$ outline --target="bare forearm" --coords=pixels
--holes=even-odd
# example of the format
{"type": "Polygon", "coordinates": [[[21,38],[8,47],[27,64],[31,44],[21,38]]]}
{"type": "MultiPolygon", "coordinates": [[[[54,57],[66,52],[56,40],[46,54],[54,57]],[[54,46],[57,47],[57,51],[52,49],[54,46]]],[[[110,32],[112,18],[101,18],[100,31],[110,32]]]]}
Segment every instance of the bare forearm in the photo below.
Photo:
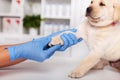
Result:
{"type": "MultiPolygon", "coordinates": [[[[4,45],[6,46],[0,46],[0,69],[1,67],[5,67],[9,66],[14,65],[23,61],[25,61],[25,59],[21,59],[17,60],[11,62],[10,59],[10,55],[7,49],[4,49],[9,46],[4,45]]],[[[10,44],[10,46],[11,46],[11,45],[10,44]]]]}

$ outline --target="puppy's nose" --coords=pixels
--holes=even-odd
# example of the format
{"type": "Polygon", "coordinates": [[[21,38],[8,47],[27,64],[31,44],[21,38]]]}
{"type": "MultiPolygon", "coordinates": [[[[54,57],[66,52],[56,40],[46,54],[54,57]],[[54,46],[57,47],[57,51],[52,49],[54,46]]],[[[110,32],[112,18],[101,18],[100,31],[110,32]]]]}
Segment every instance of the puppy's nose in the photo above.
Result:
{"type": "Polygon", "coordinates": [[[91,13],[92,9],[92,7],[88,7],[86,12],[89,13],[91,13]]]}

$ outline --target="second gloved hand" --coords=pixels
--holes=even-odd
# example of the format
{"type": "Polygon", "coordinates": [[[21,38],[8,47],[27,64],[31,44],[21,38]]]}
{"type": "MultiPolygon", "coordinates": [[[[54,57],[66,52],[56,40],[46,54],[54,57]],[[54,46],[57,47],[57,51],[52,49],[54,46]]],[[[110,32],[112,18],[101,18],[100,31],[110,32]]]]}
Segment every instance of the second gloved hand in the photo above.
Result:
{"type": "Polygon", "coordinates": [[[72,47],[71,46],[76,44],[80,42],[81,40],[82,42],[82,38],[78,39],[77,38],[74,34],[70,33],[68,34],[64,33],[66,34],[61,35],[61,37],[64,43],[65,44],[61,46],[58,50],[59,51],[63,51],[67,49],[68,47],[72,47]]]}
{"type": "MultiPolygon", "coordinates": [[[[64,43],[65,44],[61,46],[58,50],[59,51],[65,51],[65,50],[73,45],[74,45],[82,41],[82,38],[78,39],[77,38],[74,34],[70,33],[68,34],[64,33],[66,34],[61,35],[61,37],[64,43]]],[[[74,27],[73,29],[70,29],[57,32],[51,35],[48,35],[52,37],[53,37],[63,32],[68,31],[76,32],[77,31],[74,27]]]]}

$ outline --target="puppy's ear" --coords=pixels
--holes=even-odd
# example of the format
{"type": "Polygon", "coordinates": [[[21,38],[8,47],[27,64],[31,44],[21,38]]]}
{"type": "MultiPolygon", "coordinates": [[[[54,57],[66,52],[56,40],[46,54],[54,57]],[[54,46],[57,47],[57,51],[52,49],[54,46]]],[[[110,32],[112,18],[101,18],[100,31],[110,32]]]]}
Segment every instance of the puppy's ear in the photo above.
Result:
{"type": "Polygon", "coordinates": [[[114,3],[114,13],[113,17],[114,21],[119,21],[120,19],[120,4],[116,3],[115,5],[114,3]]]}

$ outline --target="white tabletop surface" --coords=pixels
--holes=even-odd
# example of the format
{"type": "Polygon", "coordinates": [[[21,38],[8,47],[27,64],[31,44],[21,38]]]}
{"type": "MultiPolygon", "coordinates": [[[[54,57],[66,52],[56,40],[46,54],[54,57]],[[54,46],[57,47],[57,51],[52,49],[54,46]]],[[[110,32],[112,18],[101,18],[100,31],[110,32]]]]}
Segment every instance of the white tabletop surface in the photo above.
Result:
{"type": "MultiPolygon", "coordinates": [[[[78,61],[73,61],[72,58],[68,57],[55,57],[55,56],[50,59],[44,62],[45,63],[41,63],[30,61],[26,61],[17,65],[6,68],[0,69],[0,80],[75,80],[77,79],[72,79],[68,77],[68,75],[71,71],[72,70],[73,70],[78,63],[78,61]]],[[[110,67],[107,67],[103,70],[90,71],[87,75],[86,75],[82,78],[76,80],[120,80],[120,73],[117,72],[110,67]]]]}

